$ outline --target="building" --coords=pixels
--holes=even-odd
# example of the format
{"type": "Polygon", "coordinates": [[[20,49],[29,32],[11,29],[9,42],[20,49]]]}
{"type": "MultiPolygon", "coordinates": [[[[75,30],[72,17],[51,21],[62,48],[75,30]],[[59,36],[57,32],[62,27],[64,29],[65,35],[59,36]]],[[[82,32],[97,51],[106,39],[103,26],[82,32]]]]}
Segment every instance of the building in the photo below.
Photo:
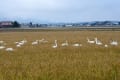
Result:
{"type": "Polygon", "coordinates": [[[13,27],[13,22],[11,21],[1,21],[0,24],[0,28],[9,28],[13,27]]]}

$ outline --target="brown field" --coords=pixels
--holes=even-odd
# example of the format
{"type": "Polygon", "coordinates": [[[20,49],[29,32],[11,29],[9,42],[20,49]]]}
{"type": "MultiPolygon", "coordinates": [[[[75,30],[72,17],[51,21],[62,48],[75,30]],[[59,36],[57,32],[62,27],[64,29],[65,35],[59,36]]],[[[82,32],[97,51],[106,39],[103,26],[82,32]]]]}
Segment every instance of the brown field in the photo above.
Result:
{"type": "Polygon", "coordinates": [[[12,47],[16,50],[12,52],[7,52],[4,50],[0,50],[0,80],[120,80],[120,44],[116,46],[110,46],[109,44],[110,40],[116,40],[120,43],[120,35],[120,31],[45,31],[41,32],[1,32],[0,35],[0,40],[4,40],[7,44],[6,47],[12,47]],[[91,40],[95,37],[96,37],[101,40],[104,44],[108,44],[108,49],[103,46],[92,45],[88,44],[86,39],[88,36],[91,40]],[[74,43],[80,43],[84,46],[80,47],[75,47],[71,46],[65,47],[61,47],[60,44],[66,40],[68,40],[68,41],[70,45],[74,43]],[[37,46],[32,46],[30,42],[44,38],[49,41],[48,43],[36,45],[37,46]],[[16,48],[16,46],[13,42],[22,40],[25,39],[28,41],[24,46],[20,48],[16,48]],[[54,49],[51,47],[54,42],[55,39],[59,40],[58,41],[58,48],[54,49]]]}

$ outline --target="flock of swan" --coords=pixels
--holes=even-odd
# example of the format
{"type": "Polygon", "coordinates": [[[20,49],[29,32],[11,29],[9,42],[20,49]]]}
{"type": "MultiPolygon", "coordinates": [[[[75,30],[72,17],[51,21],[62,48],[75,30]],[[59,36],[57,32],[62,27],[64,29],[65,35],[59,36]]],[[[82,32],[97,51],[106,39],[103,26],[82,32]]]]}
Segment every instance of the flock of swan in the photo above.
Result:
{"type": "MultiPolygon", "coordinates": [[[[104,44],[99,40],[97,39],[99,38],[94,38],[94,40],[89,40],[91,39],[87,38],[87,43],[92,44],[101,45],[105,45],[103,46],[107,48],[108,46],[108,44],[104,44]]],[[[113,40],[113,41],[110,42],[110,45],[114,46],[118,46],[118,41],[113,40]]],[[[58,47],[57,40],[55,40],[54,43],[55,44],[51,47],[56,48],[58,47]]],[[[71,46],[78,47],[83,46],[81,45],[83,44],[76,43],[71,46]]],[[[68,41],[66,39],[66,42],[61,44],[61,46],[68,46],[68,41]]]]}
{"type": "MultiPolygon", "coordinates": [[[[97,37],[95,38],[93,39],[95,40],[89,40],[91,39],[87,38],[87,43],[89,44],[93,44],[101,46],[102,45],[107,48],[109,45],[114,46],[118,46],[118,41],[114,40],[109,42],[111,43],[107,44],[103,44],[102,41],[100,41],[97,37]]],[[[0,50],[5,49],[5,51],[12,51],[16,50],[11,47],[8,47],[7,49],[6,45],[8,44],[4,43],[6,42],[1,40],[0,43],[0,50]]],[[[19,48],[25,45],[28,41],[25,39],[17,42],[14,42],[14,44],[15,44],[17,48],[19,48]]],[[[43,38],[40,40],[36,40],[31,43],[32,46],[37,45],[40,43],[48,43],[48,41],[43,38]]],[[[58,44],[57,40],[54,40],[54,42],[51,47],[54,48],[58,48],[58,44]]],[[[76,43],[71,45],[74,47],[82,47],[83,45],[79,43],[76,43]]],[[[60,45],[60,46],[64,47],[65,45],[66,47],[70,45],[69,44],[67,40],[65,42],[60,45]]]]}

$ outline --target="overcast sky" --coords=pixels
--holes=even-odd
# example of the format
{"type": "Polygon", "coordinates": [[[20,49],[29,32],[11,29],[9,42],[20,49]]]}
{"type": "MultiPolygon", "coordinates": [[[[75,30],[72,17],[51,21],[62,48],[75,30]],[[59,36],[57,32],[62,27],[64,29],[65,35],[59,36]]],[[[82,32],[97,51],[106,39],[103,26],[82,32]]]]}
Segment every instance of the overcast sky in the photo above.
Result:
{"type": "Polygon", "coordinates": [[[116,20],[114,21],[120,20],[120,0],[1,0],[0,5],[0,20],[19,20],[17,21],[24,20],[42,22],[76,22],[93,21],[112,20],[116,20]]]}

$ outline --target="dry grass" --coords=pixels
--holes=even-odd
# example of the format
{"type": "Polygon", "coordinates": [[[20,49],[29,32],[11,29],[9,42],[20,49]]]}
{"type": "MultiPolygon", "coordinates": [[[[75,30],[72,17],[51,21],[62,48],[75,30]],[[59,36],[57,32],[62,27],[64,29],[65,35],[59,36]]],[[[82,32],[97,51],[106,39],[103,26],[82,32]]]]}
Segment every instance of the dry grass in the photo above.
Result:
{"type": "Polygon", "coordinates": [[[90,45],[86,43],[86,37],[88,37],[91,39],[95,37],[97,37],[102,41],[105,43],[109,43],[109,39],[110,40],[114,39],[119,41],[120,43],[120,32],[114,32],[110,31],[106,32],[102,31],[97,32],[83,31],[65,31],[49,32],[45,31],[47,32],[16,32],[0,33],[0,40],[4,40],[8,44],[7,47],[11,47],[15,48],[15,52],[7,52],[4,50],[0,50],[0,80],[120,80],[120,45],[116,47],[111,46],[107,48],[101,47],[103,46],[90,45]],[[52,45],[55,39],[57,39],[59,44],[60,44],[66,40],[68,40],[70,44],[72,44],[76,42],[82,43],[84,47],[80,47],[76,48],[71,46],[67,47],[63,47],[59,46],[60,47],[56,49],[52,49],[52,45]],[[31,46],[31,42],[37,39],[42,39],[40,38],[44,38],[48,40],[49,42],[45,44],[40,44],[36,46],[31,46]],[[28,43],[21,48],[16,48],[14,42],[18,41],[23,39],[27,39],[28,43]]]}

